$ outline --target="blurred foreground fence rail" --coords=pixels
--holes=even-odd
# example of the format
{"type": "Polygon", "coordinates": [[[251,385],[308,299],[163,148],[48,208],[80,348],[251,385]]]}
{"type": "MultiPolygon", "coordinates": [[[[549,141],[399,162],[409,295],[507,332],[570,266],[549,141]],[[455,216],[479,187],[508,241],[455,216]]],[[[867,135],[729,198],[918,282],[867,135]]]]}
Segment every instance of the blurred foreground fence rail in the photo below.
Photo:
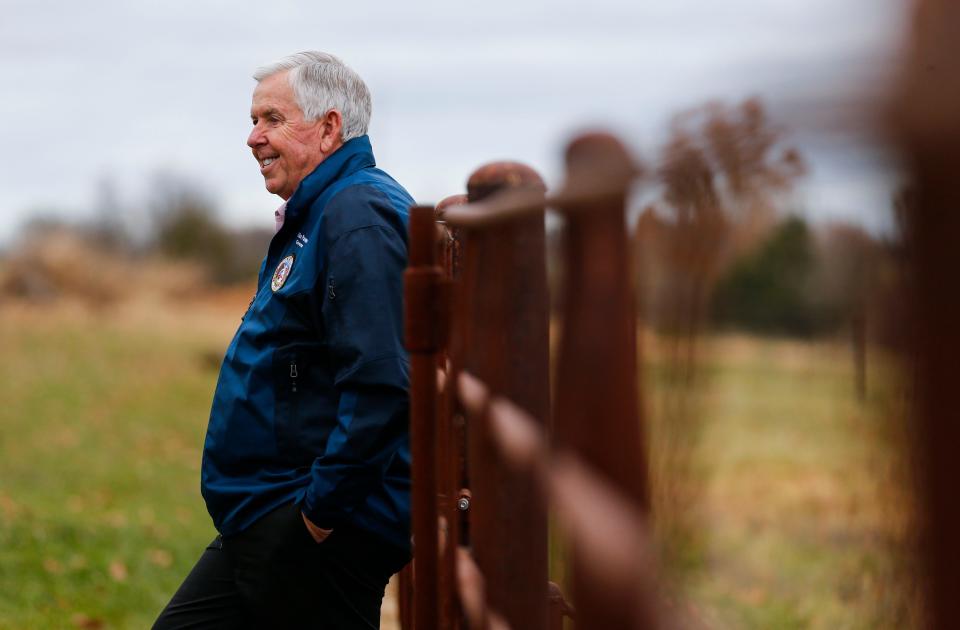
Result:
{"type": "Polygon", "coordinates": [[[401,576],[401,626],[421,630],[440,628],[560,630],[564,617],[575,617],[577,628],[651,628],[657,625],[654,565],[647,536],[650,504],[639,391],[636,328],[624,203],[636,170],[625,148],[611,135],[593,134],[580,137],[568,146],[566,183],[559,194],[547,197],[541,177],[523,164],[505,162],[483,166],[469,178],[467,197],[446,199],[436,208],[414,207],[410,219],[410,261],[406,276],[406,342],[411,355],[411,431],[413,445],[415,566],[401,576]],[[566,276],[553,398],[550,386],[550,322],[546,267],[544,214],[547,207],[559,212],[564,222],[562,259],[566,276]],[[548,583],[548,506],[552,507],[571,562],[571,606],[557,585],[548,583]]]}

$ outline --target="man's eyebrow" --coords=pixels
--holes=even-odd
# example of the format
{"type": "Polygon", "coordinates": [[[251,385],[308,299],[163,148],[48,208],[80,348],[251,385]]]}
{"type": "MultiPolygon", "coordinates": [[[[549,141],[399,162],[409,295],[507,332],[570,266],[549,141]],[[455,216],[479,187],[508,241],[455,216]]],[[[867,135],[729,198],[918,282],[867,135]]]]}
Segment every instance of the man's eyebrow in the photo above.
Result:
{"type": "Polygon", "coordinates": [[[260,112],[251,112],[251,119],[262,117],[279,116],[279,111],[274,108],[270,107],[265,109],[260,112]]]}

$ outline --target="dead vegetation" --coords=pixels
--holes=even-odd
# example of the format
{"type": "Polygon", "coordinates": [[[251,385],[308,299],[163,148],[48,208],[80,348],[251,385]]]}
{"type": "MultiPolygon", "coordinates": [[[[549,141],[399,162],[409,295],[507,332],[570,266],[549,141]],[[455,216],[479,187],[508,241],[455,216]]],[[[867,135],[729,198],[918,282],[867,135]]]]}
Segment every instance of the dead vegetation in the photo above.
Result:
{"type": "Polygon", "coordinates": [[[108,308],[138,298],[148,298],[175,301],[198,296],[209,283],[206,271],[198,264],[155,257],[136,256],[101,247],[77,231],[66,228],[57,228],[44,233],[27,235],[0,264],[0,305],[15,302],[42,304],[60,301],[75,302],[91,308],[108,308]]]}

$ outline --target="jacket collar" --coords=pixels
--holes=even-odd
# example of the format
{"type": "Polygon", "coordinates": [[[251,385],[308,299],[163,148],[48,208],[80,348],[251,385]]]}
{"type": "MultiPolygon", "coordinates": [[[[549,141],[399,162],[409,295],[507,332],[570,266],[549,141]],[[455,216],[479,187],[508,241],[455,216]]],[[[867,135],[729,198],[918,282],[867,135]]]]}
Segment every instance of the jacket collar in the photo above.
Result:
{"type": "Polygon", "coordinates": [[[298,216],[307,212],[314,201],[334,182],[364,168],[372,167],[376,165],[368,135],[350,139],[324,160],[306,177],[301,181],[294,193],[286,203],[285,222],[297,219],[298,216]]]}

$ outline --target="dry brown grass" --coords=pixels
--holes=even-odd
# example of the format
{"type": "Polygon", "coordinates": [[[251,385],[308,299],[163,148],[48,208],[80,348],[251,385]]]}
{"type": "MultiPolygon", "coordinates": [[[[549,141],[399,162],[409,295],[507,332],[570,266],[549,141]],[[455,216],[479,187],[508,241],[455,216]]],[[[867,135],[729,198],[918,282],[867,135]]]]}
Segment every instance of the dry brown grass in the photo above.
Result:
{"type": "Polygon", "coordinates": [[[29,238],[8,257],[0,269],[0,298],[4,301],[48,302],[63,300],[80,302],[91,307],[108,307],[133,298],[151,297],[165,299],[179,299],[201,295],[208,284],[205,272],[195,264],[152,258],[136,258],[99,248],[89,240],[69,230],[51,230],[43,235],[29,238]]]}

